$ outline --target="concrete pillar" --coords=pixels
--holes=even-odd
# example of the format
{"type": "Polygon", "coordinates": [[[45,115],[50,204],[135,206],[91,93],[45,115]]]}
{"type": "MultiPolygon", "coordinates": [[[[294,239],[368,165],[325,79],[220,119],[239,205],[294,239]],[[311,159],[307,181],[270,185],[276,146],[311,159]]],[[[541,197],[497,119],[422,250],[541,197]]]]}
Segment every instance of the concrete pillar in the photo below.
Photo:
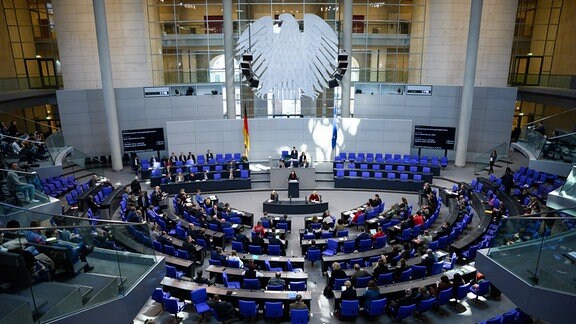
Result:
{"type": "Polygon", "coordinates": [[[483,0],[471,0],[471,6],[465,65],[464,78],[461,101],[458,128],[458,132],[456,152],[455,166],[462,167],[466,166],[467,149],[469,138],[469,134],[474,93],[474,86],[478,53],[478,49],[480,34],[483,0]]]}
{"type": "Polygon", "coordinates": [[[103,98],[106,117],[109,143],[111,156],[112,168],[115,171],[119,171],[123,168],[121,151],[120,146],[120,136],[113,80],[107,22],[105,4],[105,0],[93,0],[94,13],[98,48],[99,61],[102,83],[103,98]]]}
{"type": "Polygon", "coordinates": [[[235,102],[234,70],[234,53],[233,32],[232,9],[233,11],[232,0],[223,0],[223,18],[224,22],[223,24],[225,65],[225,79],[226,97],[227,119],[236,119],[235,102]]]}
{"type": "Polygon", "coordinates": [[[341,11],[344,16],[343,19],[343,38],[342,40],[343,48],[349,56],[348,62],[349,60],[348,68],[343,78],[342,83],[342,91],[341,112],[341,117],[345,118],[350,117],[351,82],[352,42],[352,28],[353,0],[344,0],[344,7],[341,11]]]}

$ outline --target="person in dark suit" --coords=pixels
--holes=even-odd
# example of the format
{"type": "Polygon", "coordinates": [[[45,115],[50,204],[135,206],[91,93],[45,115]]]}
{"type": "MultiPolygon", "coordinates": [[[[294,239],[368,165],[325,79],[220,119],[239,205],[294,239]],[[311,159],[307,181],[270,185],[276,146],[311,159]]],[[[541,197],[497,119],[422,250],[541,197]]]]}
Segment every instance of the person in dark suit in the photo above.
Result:
{"type": "Polygon", "coordinates": [[[256,245],[262,247],[260,248],[264,248],[265,243],[263,237],[262,239],[261,234],[257,234],[252,240],[251,246],[252,245],[256,245]]]}
{"type": "Polygon", "coordinates": [[[195,155],[190,152],[189,152],[187,156],[187,161],[190,160],[192,161],[195,166],[196,163],[196,159],[195,155]]]}
{"type": "Polygon", "coordinates": [[[181,161],[182,163],[186,163],[187,159],[187,156],[182,152],[181,152],[178,158],[178,161],[181,161]]]}
{"type": "Polygon", "coordinates": [[[137,199],[137,203],[138,207],[143,213],[147,210],[150,205],[150,201],[146,192],[147,191],[140,191],[140,192],[137,199]]]}
{"type": "Polygon", "coordinates": [[[293,147],[290,154],[292,160],[293,159],[298,159],[298,152],[294,145],[293,147]]]}
{"type": "Polygon", "coordinates": [[[336,302],[335,305],[335,310],[339,310],[341,307],[341,301],[345,300],[357,300],[358,298],[356,289],[353,287],[351,281],[347,280],[348,281],[345,281],[344,285],[346,288],[341,293],[341,297],[340,302],[336,302]]]}
{"type": "Polygon", "coordinates": [[[130,186],[131,190],[134,194],[138,195],[142,189],[139,181],[137,175],[131,183],[130,186]]]}
{"type": "Polygon", "coordinates": [[[250,243],[248,237],[241,232],[240,232],[238,233],[237,233],[234,239],[235,241],[243,243],[244,251],[248,251],[248,246],[250,243]]]}
{"type": "Polygon", "coordinates": [[[174,152],[173,151],[169,159],[169,160],[172,165],[174,165],[178,159],[174,152]]]}
{"type": "Polygon", "coordinates": [[[371,239],[370,235],[367,233],[366,233],[364,228],[360,229],[360,232],[355,239],[356,245],[357,248],[358,246],[360,241],[366,239],[371,239]]]}
{"type": "Polygon", "coordinates": [[[268,246],[271,245],[279,245],[281,250],[281,255],[284,256],[286,255],[285,248],[285,247],[281,240],[276,237],[277,236],[272,235],[268,240],[269,242],[268,246]]]}
{"type": "Polygon", "coordinates": [[[494,173],[494,169],[493,168],[495,163],[497,159],[497,154],[496,150],[492,150],[494,151],[490,154],[489,161],[489,170],[488,172],[489,174],[494,173]]]}
{"type": "Polygon", "coordinates": [[[214,157],[213,153],[209,150],[207,150],[206,157],[206,161],[207,161],[214,158],[214,157]]]}

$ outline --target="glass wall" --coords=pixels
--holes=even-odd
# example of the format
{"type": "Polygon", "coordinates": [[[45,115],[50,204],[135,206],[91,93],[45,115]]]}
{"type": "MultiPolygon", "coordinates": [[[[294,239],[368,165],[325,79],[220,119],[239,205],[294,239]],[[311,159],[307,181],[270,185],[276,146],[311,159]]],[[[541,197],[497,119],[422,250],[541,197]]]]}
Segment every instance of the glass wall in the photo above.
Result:
{"type": "Polygon", "coordinates": [[[1,4],[3,9],[1,15],[5,18],[6,26],[1,26],[2,29],[7,28],[6,32],[0,30],[4,35],[0,37],[2,44],[8,46],[7,51],[0,63],[0,91],[7,91],[24,89],[55,88],[61,86],[60,65],[54,23],[53,12],[51,0],[3,0],[1,4]]]}
{"type": "MultiPolygon", "coordinates": [[[[187,1],[165,0],[148,0],[148,15],[154,78],[154,85],[193,83],[223,82],[223,16],[221,0],[187,1]]],[[[369,82],[420,83],[424,27],[425,0],[394,0],[384,2],[354,1],[353,12],[353,51],[349,66],[352,73],[352,81],[369,82]]],[[[301,21],[306,13],[314,14],[320,17],[342,38],[341,23],[343,16],[339,1],[250,1],[238,0],[233,2],[233,19],[234,43],[251,22],[262,17],[270,16],[277,19],[280,14],[289,13],[301,21]]],[[[340,90],[328,89],[315,100],[305,99],[287,102],[275,100],[270,96],[266,101],[256,98],[251,89],[243,83],[238,62],[236,62],[235,84],[236,115],[241,116],[240,102],[247,105],[249,117],[271,117],[276,114],[301,114],[308,117],[332,116],[333,107],[337,103],[340,90]]]]}

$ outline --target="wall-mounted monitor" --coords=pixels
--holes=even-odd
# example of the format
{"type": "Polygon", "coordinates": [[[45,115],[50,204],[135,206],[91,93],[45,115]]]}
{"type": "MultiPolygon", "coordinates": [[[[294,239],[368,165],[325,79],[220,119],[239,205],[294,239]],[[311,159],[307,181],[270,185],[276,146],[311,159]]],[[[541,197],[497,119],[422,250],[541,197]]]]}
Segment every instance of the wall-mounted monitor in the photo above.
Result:
{"type": "Polygon", "coordinates": [[[123,147],[125,152],[137,152],[156,151],[160,151],[165,150],[165,145],[164,132],[163,128],[152,128],[148,129],[122,130],[123,147]]]}
{"type": "Polygon", "coordinates": [[[454,150],[455,136],[456,129],[453,127],[433,126],[415,125],[414,131],[413,142],[413,147],[418,148],[428,148],[437,149],[454,150]]]}

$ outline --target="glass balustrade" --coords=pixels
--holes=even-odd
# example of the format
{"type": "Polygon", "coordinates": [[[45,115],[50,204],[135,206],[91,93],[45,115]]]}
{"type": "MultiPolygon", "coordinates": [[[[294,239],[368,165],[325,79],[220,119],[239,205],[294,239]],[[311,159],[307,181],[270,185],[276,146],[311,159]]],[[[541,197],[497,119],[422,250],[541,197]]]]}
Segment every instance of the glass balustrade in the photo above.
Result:
{"type": "MultiPolygon", "coordinates": [[[[0,179],[1,191],[0,195],[3,201],[13,205],[30,207],[49,202],[50,200],[44,189],[40,179],[36,172],[26,172],[19,169],[15,170],[11,169],[0,169],[0,179]]],[[[2,211],[0,207],[0,215],[2,211]]]]}
{"type": "Polygon", "coordinates": [[[490,156],[494,150],[497,152],[498,160],[504,160],[501,163],[505,161],[504,157],[508,157],[509,149],[508,143],[503,143],[490,150],[476,157],[475,162],[475,168],[474,170],[475,174],[479,174],[480,172],[489,170],[489,166],[490,156]]]}
{"type": "MultiPolygon", "coordinates": [[[[0,281],[4,291],[0,296],[0,323],[5,316],[17,316],[21,323],[41,323],[52,321],[75,312],[108,302],[128,294],[151,270],[158,261],[150,245],[151,241],[147,226],[142,224],[132,224],[75,217],[41,214],[19,208],[15,213],[0,216],[0,281]],[[138,253],[128,246],[140,246],[138,253]],[[138,239],[129,233],[139,232],[138,239]]],[[[6,204],[0,203],[6,209],[6,204]]]]}
{"type": "Polygon", "coordinates": [[[576,223],[573,217],[569,216],[563,217],[551,217],[557,214],[549,214],[550,217],[518,217],[505,219],[495,235],[493,247],[489,249],[488,254],[490,258],[527,283],[527,284],[569,293],[576,294],[576,268],[574,264],[576,260],[576,231],[572,230],[576,223]]]}

